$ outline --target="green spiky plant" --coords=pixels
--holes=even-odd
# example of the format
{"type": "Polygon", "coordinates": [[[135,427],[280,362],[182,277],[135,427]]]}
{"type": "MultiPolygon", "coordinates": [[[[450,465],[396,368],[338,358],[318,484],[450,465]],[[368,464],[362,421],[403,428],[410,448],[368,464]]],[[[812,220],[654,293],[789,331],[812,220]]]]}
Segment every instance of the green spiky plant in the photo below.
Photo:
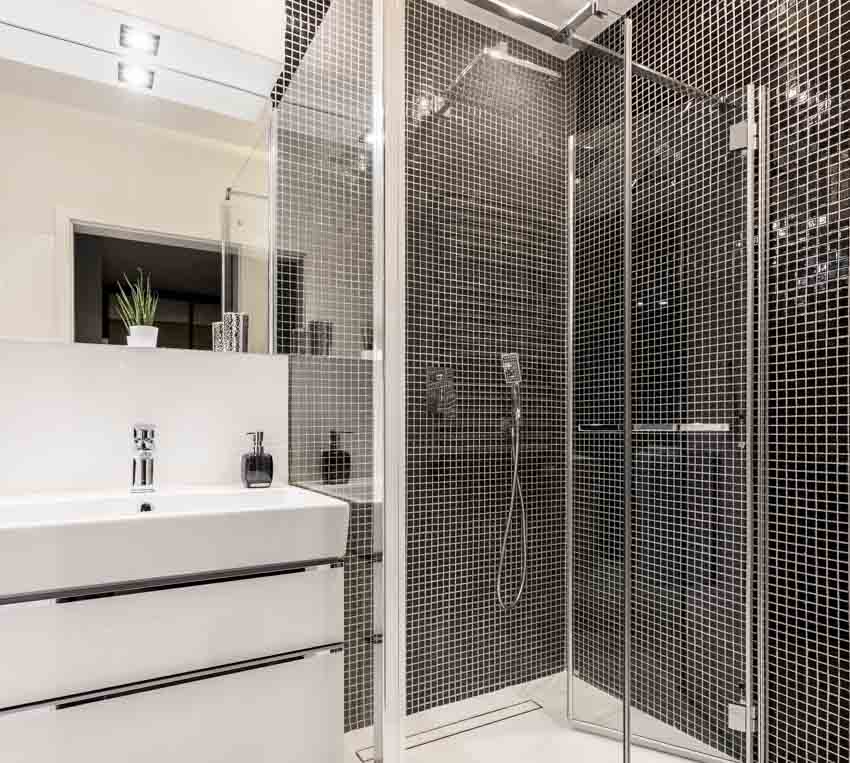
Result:
{"type": "Polygon", "coordinates": [[[116,296],[116,304],[121,319],[129,333],[131,326],[149,326],[153,325],[159,297],[151,289],[150,274],[146,278],[142,268],[138,268],[138,277],[134,284],[124,273],[123,277],[130,294],[126,293],[123,285],[119,280],[118,284],[119,292],[116,296]]]}

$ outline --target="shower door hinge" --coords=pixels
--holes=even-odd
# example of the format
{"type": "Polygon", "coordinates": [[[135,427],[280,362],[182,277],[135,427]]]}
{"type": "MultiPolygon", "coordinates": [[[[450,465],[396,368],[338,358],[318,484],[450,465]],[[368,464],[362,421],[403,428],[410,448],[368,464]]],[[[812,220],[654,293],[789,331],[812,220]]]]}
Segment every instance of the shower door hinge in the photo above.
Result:
{"type": "MultiPolygon", "coordinates": [[[[729,151],[744,150],[748,148],[749,134],[750,124],[746,121],[742,121],[731,125],[729,129],[729,151]]],[[[752,125],[753,137],[754,145],[757,140],[757,125],[752,125]]]]}
{"type": "Polygon", "coordinates": [[[383,634],[376,633],[367,637],[367,641],[373,645],[379,645],[383,644],[384,640],[383,634]]]}
{"type": "MultiPolygon", "coordinates": [[[[730,703],[728,706],[728,726],[730,730],[746,732],[747,728],[747,709],[745,704],[730,703]]],[[[755,706],[751,710],[751,719],[754,726],[757,718],[755,706]]]]}

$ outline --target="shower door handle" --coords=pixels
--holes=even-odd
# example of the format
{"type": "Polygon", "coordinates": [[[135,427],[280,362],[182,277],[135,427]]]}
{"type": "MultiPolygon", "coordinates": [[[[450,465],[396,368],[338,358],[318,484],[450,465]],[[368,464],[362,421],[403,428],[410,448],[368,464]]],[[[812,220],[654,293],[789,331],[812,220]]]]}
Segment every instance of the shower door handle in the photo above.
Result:
{"type": "MultiPolygon", "coordinates": [[[[683,423],[669,422],[659,423],[634,423],[632,433],[727,433],[732,431],[731,424],[722,422],[687,422],[683,423]]],[[[584,424],[578,426],[578,431],[582,433],[600,432],[604,433],[623,432],[623,426],[616,424],[584,424]]]]}
{"type": "Polygon", "coordinates": [[[679,424],[679,431],[683,432],[704,433],[710,433],[731,432],[731,424],[719,422],[694,422],[692,423],[685,423],[679,424]]]}

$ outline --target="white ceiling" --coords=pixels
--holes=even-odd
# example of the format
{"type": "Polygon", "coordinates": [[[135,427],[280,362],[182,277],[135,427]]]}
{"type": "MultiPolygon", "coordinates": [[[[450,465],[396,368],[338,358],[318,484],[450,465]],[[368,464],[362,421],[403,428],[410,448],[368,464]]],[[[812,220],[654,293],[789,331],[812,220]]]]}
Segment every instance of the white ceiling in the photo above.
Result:
{"type": "Polygon", "coordinates": [[[280,0],[244,0],[235,3],[230,0],[138,0],[95,0],[95,4],[150,21],[156,25],[180,30],[277,61],[281,60],[282,31],[284,20],[284,2],[280,0]]]}
{"type": "Polygon", "coordinates": [[[280,71],[280,64],[276,61],[182,31],[161,26],[141,19],[76,0],[0,0],[0,58],[111,86],[117,91],[126,89],[118,80],[118,62],[138,64],[155,72],[152,90],[147,95],[253,122],[263,113],[270,90],[280,71]],[[151,56],[122,48],[119,43],[119,31],[122,24],[157,34],[161,37],[158,54],[151,56]]]}
{"type": "MultiPolygon", "coordinates": [[[[505,17],[488,12],[465,0],[428,0],[433,3],[544,50],[559,58],[567,59],[577,51],[566,45],[555,43],[548,37],[529,30],[520,24],[505,17]]],[[[563,25],[581,8],[587,4],[587,0],[495,0],[501,5],[535,17],[559,28],[563,25]]],[[[593,39],[618,18],[636,4],[639,0],[608,0],[609,13],[604,18],[590,18],[578,29],[578,34],[585,39],[593,39]]]]}

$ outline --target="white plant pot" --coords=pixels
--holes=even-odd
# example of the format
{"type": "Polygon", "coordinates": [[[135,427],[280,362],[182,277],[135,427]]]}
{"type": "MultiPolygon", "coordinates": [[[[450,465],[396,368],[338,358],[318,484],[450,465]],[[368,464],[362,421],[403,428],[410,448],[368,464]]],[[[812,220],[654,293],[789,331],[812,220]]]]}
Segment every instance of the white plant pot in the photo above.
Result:
{"type": "Polygon", "coordinates": [[[154,326],[131,326],[127,338],[127,345],[133,347],[142,347],[153,348],[157,346],[158,328],[154,326]]]}

